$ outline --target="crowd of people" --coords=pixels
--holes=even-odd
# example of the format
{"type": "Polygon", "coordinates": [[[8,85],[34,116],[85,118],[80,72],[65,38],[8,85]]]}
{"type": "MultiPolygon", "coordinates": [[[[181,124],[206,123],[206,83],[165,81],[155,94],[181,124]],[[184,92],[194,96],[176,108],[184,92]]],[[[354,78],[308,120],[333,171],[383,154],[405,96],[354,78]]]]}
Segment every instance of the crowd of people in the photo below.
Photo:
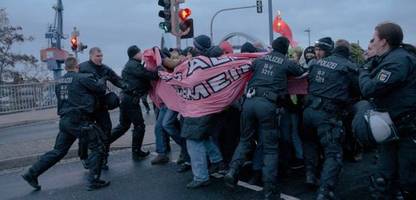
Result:
{"type": "MultiPolygon", "coordinates": [[[[351,59],[351,44],[342,38],[334,42],[331,37],[323,37],[302,52],[297,51],[288,56],[290,41],[284,37],[278,37],[273,41],[270,49],[263,49],[260,44],[246,43],[242,45],[240,53],[264,53],[252,61],[251,68],[252,76],[247,84],[244,95],[221,112],[199,117],[185,117],[164,104],[154,107],[156,116],[154,132],[157,155],[151,161],[152,166],[169,163],[170,139],[180,147],[180,154],[177,160],[177,173],[192,171],[193,179],[185,186],[190,189],[202,187],[210,184],[210,174],[223,174],[226,185],[232,188],[236,186],[243,168],[249,165],[251,169],[249,183],[263,186],[264,199],[280,199],[279,179],[291,170],[304,170],[305,183],[316,190],[316,199],[338,199],[336,188],[346,155],[358,160],[367,143],[359,138],[373,137],[378,144],[372,143],[378,154],[377,169],[369,178],[369,196],[373,199],[416,199],[416,47],[403,43],[403,31],[399,25],[389,22],[382,22],[375,27],[373,36],[365,53],[366,63],[360,64],[351,59]],[[382,128],[392,137],[380,139],[379,134],[369,121],[366,127],[359,127],[361,121],[355,122],[356,102],[367,101],[374,110],[387,113],[394,125],[382,128]],[[292,77],[306,78],[308,82],[307,94],[289,94],[287,81],[292,77]]],[[[66,74],[57,82],[58,113],[60,117],[59,130],[54,149],[44,155],[21,176],[38,191],[40,187],[37,178],[64,157],[75,140],[79,139],[79,155],[86,169],[90,171],[87,189],[93,190],[109,186],[109,181],[100,180],[101,170],[108,169],[108,154],[111,144],[127,132],[132,124],[132,158],[139,161],[149,156],[149,152],[142,150],[145,126],[140,103],[152,87],[151,82],[159,79],[158,71],[171,72],[181,63],[198,56],[212,57],[233,56],[235,52],[231,44],[225,41],[217,46],[213,45],[210,38],[204,34],[194,38],[193,46],[182,49],[161,49],[162,64],[153,72],[144,67],[142,50],[135,45],[128,48],[127,53],[129,58],[120,77],[109,67],[102,63],[103,55],[100,49],[96,47],[90,49],[88,61],[78,64],[76,58],[70,57],[65,61],[66,74]],[[120,109],[120,123],[112,129],[109,110],[116,107],[120,109]],[[121,88],[120,100],[114,93],[106,91],[106,80],[121,88]]]]}

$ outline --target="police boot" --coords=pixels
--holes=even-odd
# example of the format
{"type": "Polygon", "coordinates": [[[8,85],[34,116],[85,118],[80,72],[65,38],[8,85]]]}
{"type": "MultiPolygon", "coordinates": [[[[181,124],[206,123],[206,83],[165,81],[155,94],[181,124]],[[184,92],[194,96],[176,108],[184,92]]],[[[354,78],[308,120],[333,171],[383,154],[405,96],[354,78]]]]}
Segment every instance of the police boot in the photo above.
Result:
{"type": "Polygon", "coordinates": [[[253,170],[253,173],[251,179],[247,182],[252,185],[262,186],[262,171],[260,170],[253,170]]]}
{"type": "Polygon", "coordinates": [[[89,191],[96,190],[106,187],[110,185],[110,181],[106,181],[98,179],[96,179],[92,181],[88,184],[87,189],[89,191]]]}
{"type": "Polygon", "coordinates": [[[230,167],[229,171],[228,171],[224,177],[224,181],[226,185],[227,186],[231,188],[234,188],[237,184],[238,180],[238,176],[239,170],[237,167],[230,167]]]}
{"type": "Polygon", "coordinates": [[[335,194],[331,189],[325,187],[321,187],[318,191],[318,193],[316,199],[317,200],[336,200],[338,199],[335,194]]]}
{"type": "Polygon", "coordinates": [[[133,160],[141,160],[145,158],[149,155],[150,155],[150,152],[148,151],[145,152],[139,149],[134,149],[132,152],[132,156],[133,160]]]}
{"type": "Polygon", "coordinates": [[[403,192],[402,190],[403,199],[408,200],[416,199],[416,194],[405,190],[403,192]]]}
{"type": "Polygon", "coordinates": [[[33,175],[29,172],[24,173],[26,174],[21,175],[23,179],[35,189],[35,191],[37,191],[41,189],[41,187],[38,182],[37,178],[38,177],[33,175]]]}
{"type": "Polygon", "coordinates": [[[279,200],[281,199],[280,194],[280,190],[278,190],[276,186],[273,184],[269,183],[265,183],[264,186],[263,190],[264,196],[264,200],[279,200]]]}

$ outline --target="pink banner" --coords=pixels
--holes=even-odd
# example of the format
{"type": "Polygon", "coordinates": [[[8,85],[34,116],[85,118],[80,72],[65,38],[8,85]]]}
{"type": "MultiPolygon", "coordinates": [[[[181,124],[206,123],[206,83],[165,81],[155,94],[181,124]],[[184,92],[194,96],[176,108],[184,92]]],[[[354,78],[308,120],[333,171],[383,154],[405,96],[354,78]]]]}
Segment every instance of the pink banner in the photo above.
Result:
{"type": "MultiPolygon", "coordinates": [[[[202,56],[195,57],[189,60],[185,60],[175,68],[173,72],[159,71],[160,80],[152,83],[153,87],[149,93],[150,97],[158,106],[163,102],[167,107],[180,113],[186,117],[197,117],[220,112],[236,100],[242,96],[244,89],[251,76],[251,63],[252,59],[265,54],[263,53],[246,53],[244,54],[233,54],[216,58],[209,58],[202,56]]],[[[161,60],[159,50],[155,48],[144,51],[144,60],[146,64],[146,68],[150,70],[156,70],[156,67],[161,65],[161,60]]],[[[299,85],[303,86],[302,81],[292,81],[292,86],[296,89],[296,93],[303,93],[302,89],[299,85]]]]}

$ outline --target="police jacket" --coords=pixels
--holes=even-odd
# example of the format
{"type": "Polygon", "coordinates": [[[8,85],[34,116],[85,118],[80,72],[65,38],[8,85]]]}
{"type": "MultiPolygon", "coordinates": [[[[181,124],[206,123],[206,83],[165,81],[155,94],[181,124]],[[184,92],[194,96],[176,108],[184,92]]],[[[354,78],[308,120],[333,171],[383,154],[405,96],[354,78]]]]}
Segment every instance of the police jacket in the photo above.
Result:
{"type": "Polygon", "coordinates": [[[112,69],[107,66],[103,64],[101,66],[97,65],[90,60],[84,62],[80,64],[80,73],[89,73],[93,74],[96,79],[99,79],[103,77],[107,77],[107,80],[111,82],[114,85],[120,88],[125,88],[125,86],[122,81],[121,77],[118,76],[112,69]]]}
{"type": "Polygon", "coordinates": [[[388,111],[393,119],[404,113],[411,112],[416,110],[416,56],[401,48],[396,48],[379,57],[376,61],[372,70],[366,70],[364,69],[360,70],[359,80],[359,84],[362,95],[367,98],[373,98],[376,107],[380,110],[388,111]]]}
{"type": "Polygon", "coordinates": [[[144,68],[140,61],[132,58],[130,58],[122,71],[122,78],[125,84],[126,84],[126,88],[122,91],[130,95],[138,95],[140,96],[146,93],[147,93],[150,88],[150,81],[153,80],[157,80],[158,76],[157,72],[148,71],[148,70],[144,68]]]}
{"type": "Polygon", "coordinates": [[[253,75],[251,79],[248,84],[248,88],[256,88],[256,90],[268,90],[274,93],[278,96],[284,96],[288,94],[287,85],[287,76],[299,76],[303,74],[304,70],[301,66],[290,60],[284,55],[276,51],[274,51],[262,57],[254,60],[252,66],[253,75]]]}
{"type": "Polygon", "coordinates": [[[55,86],[55,90],[58,102],[58,115],[62,116],[68,113],[84,114],[88,115],[94,112],[96,95],[104,95],[106,90],[105,84],[105,80],[101,79],[97,81],[92,74],[85,74],[73,72],[67,72],[64,76],[57,81],[57,85],[55,86]]]}
{"type": "Polygon", "coordinates": [[[309,83],[308,94],[326,99],[337,103],[341,106],[345,105],[352,100],[352,96],[353,91],[358,90],[357,75],[357,66],[349,60],[349,50],[345,47],[337,47],[332,55],[323,58],[318,60],[311,60],[310,63],[309,74],[308,79],[309,83]]]}

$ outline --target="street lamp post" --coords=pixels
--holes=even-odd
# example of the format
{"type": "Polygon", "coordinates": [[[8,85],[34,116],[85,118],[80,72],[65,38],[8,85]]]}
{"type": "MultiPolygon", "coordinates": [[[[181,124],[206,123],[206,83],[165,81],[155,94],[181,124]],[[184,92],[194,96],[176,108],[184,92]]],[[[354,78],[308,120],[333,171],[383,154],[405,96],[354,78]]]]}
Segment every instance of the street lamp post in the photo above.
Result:
{"type": "Polygon", "coordinates": [[[308,36],[308,46],[310,46],[311,45],[310,40],[310,34],[311,30],[309,26],[304,32],[307,32],[308,36]]]}
{"type": "Polygon", "coordinates": [[[222,9],[216,12],[211,19],[210,30],[210,35],[212,42],[214,42],[213,33],[213,22],[215,18],[218,14],[222,12],[227,11],[242,9],[253,8],[257,7],[257,5],[252,5],[254,6],[250,6],[238,7],[230,8],[222,9]]]}

